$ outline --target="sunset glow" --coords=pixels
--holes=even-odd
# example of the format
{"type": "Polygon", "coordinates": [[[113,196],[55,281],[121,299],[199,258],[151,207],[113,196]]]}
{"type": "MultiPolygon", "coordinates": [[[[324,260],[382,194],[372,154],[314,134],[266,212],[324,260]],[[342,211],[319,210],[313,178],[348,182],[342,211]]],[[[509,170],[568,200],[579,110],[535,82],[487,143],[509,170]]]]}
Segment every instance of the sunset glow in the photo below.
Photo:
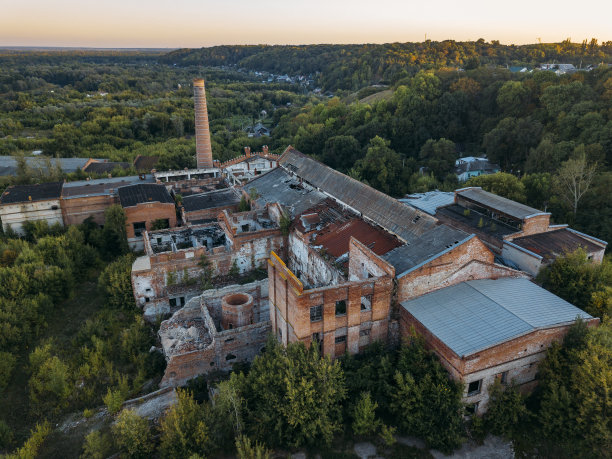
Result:
{"type": "Polygon", "coordinates": [[[229,44],[377,43],[451,39],[458,40],[499,40],[503,43],[559,42],[569,37],[576,42],[593,38],[603,41],[612,40],[612,2],[599,0],[583,9],[575,2],[518,0],[508,4],[480,0],[421,2],[389,0],[374,2],[344,0],[299,2],[229,0],[224,2],[185,0],[168,1],[112,0],[101,2],[24,0],[17,2],[5,2],[0,19],[0,46],[157,47],[195,47],[229,44]]]}

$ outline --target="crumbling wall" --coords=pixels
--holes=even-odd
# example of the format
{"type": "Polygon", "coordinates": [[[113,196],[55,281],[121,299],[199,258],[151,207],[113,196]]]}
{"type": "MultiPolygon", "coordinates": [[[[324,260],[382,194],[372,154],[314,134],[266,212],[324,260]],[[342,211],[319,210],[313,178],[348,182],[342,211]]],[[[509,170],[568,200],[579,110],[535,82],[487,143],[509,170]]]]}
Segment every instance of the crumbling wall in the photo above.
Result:
{"type": "Polygon", "coordinates": [[[346,281],[342,273],[335,267],[331,266],[329,262],[324,259],[322,255],[308,245],[301,236],[294,231],[289,234],[288,264],[292,272],[293,272],[309,286],[322,286],[341,283],[346,281]]]}
{"type": "Polygon", "coordinates": [[[388,336],[388,327],[390,304],[393,284],[390,275],[306,290],[298,279],[276,255],[272,253],[268,268],[270,287],[270,318],[274,332],[281,342],[285,344],[294,341],[301,341],[310,344],[317,338],[322,347],[322,351],[333,358],[342,355],[345,351],[354,354],[373,341],[386,341],[388,336]]]}

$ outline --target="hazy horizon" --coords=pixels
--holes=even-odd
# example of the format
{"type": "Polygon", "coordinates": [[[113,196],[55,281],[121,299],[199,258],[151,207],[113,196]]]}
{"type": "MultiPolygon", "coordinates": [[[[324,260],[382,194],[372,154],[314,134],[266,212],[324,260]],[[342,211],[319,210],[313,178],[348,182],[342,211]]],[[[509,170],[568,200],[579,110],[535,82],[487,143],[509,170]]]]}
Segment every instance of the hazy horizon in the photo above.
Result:
{"type": "Polygon", "coordinates": [[[596,38],[601,42],[612,40],[612,2],[598,0],[581,9],[568,2],[547,0],[538,2],[518,0],[505,5],[479,0],[466,0],[460,3],[443,0],[429,4],[390,0],[381,0],[375,3],[358,0],[339,0],[333,1],[313,0],[308,4],[293,5],[275,0],[261,0],[257,2],[238,0],[221,4],[208,1],[178,0],[171,2],[156,0],[108,1],[98,4],[67,0],[48,1],[36,0],[22,0],[2,7],[0,19],[0,47],[153,48],[197,48],[221,45],[258,44],[282,45],[315,44],[371,44],[402,42],[442,41],[448,39],[459,41],[498,40],[503,44],[558,43],[570,37],[574,43],[596,38]]]}

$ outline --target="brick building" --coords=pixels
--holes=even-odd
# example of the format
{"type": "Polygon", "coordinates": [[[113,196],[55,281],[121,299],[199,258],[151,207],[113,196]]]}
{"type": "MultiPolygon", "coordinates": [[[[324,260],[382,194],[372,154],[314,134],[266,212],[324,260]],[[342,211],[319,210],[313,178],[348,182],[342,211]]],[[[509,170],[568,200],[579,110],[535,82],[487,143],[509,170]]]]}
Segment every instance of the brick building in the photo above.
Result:
{"type": "Polygon", "coordinates": [[[78,181],[64,183],[61,196],[61,207],[63,220],[65,225],[80,224],[89,217],[93,218],[94,222],[100,225],[104,225],[104,213],[107,208],[114,204],[119,204],[118,193],[119,187],[142,183],[154,183],[154,177],[144,174],[139,176],[120,177],[78,181]]]}
{"type": "Polygon", "coordinates": [[[227,275],[234,266],[237,273],[245,273],[263,265],[272,250],[283,253],[284,237],[275,221],[271,219],[266,209],[262,210],[238,213],[225,210],[219,214],[216,222],[173,229],[147,232],[143,234],[144,255],[135,260],[132,270],[132,283],[137,304],[142,307],[146,318],[151,320],[177,310],[192,298],[201,293],[201,279],[205,269],[209,269],[212,276],[227,275]],[[207,260],[208,268],[202,266],[202,256],[207,260]]]}
{"type": "Polygon", "coordinates": [[[576,318],[580,317],[590,325],[596,325],[599,321],[567,302],[523,278],[501,278],[466,281],[400,303],[401,333],[405,336],[414,330],[424,337],[428,346],[432,348],[452,377],[465,383],[464,400],[474,413],[484,411],[488,402],[488,387],[498,379],[504,384],[514,383],[527,392],[535,383],[538,363],[544,359],[547,349],[553,341],[560,341],[576,318]]]}
{"type": "Polygon", "coordinates": [[[598,239],[571,229],[566,225],[550,224],[550,214],[475,187],[456,189],[454,203],[438,209],[436,215],[442,222],[467,232],[476,234],[504,263],[522,270],[532,275],[536,275],[542,267],[550,264],[556,257],[580,248],[586,251],[590,259],[597,263],[602,261],[607,242],[598,239]]]}
{"type": "Polygon", "coordinates": [[[125,212],[126,216],[126,228],[128,243],[133,250],[142,250],[144,246],[143,236],[144,232],[152,230],[154,222],[161,221],[165,223],[166,227],[171,228],[175,227],[177,223],[175,203],[165,186],[158,184],[139,184],[124,186],[118,189],[119,201],[125,212]]]}
{"type": "Polygon", "coordinates": [[[190,195],[183,198],[181,211],[183,223],[198,224],[215,220],[220,212],[224,210],[229,210],[237,213],[241,197],[239,193],[232,188],[225,189],[190,195]]]}

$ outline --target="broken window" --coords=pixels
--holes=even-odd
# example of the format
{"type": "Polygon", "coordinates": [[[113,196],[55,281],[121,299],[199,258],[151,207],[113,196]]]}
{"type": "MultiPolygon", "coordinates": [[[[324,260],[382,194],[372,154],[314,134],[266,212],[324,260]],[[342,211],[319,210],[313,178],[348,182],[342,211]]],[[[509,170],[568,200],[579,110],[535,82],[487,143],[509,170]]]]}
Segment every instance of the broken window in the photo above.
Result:
{"type": "Polygon", "coordinates": [[[361,337],[365,336],[369,336],[370,334],[370,329],[366,329],[364,330],[360,330],[359,336],[361,337]]]}
{"type": "Polygon", "coordinates": [[[499,377],[500,383],[506,385],[508,381],[508,371],[506,371],[501,373],[500,372],[499,377]]]}
{"type": "Polygon", "coordinates": [[[371,295],[366,295],[361,297],[361,309],[362,311],[366,311],[371,309],[372,297],[371,295]]]}
{"type": "Polygon", "coordinates": [[[336,344],[345,343],[347,338],[346,335],[342,335],[344,336],[339,336],[335,337],[335,342],[336,344]]]}
{"type": "Polygon", "coordinates": [[[347,311],[346,304],[346,300],[341,300],[336,302],[335,314],[336,316],[345,315],[347,311]]]}
{"type": "Polygon", "coordinates": [[[320,354],[322,351],[323,344],[320,335],[320,333],[313,333],[312,336],[312,344],[317,343],[319,350],[320,354]]]}
{"type": "Polygon", "coordinates": [[[481,391],[482,379],[479,380],[470,382],[468,386],[468,396],[478,395],[481,391]]]}
{"type": "Polygon", "coordinates": [[[323,305],[318,305],[310,308],[310,318],[311,322],[314,322],[322,320],[323,305]]]}
{"type": "Polygon", "coordinates": [[[468,404],[465,408],[466,415],[471,416],[477,414],[479,402],[469,405],[468,404]]]}
{"type": "Polygon", "coordinates": [[[146,222],[135,222],[134,221],[133,226],[135,237],[141,237],[143,232],[146,230],[146,222]]]}
{"type": "Polygon", "coordinates": [[[176,307],[177,304],[176,299],[177,298],[170,298],[169,301],[170,307],[176,307]]]}

